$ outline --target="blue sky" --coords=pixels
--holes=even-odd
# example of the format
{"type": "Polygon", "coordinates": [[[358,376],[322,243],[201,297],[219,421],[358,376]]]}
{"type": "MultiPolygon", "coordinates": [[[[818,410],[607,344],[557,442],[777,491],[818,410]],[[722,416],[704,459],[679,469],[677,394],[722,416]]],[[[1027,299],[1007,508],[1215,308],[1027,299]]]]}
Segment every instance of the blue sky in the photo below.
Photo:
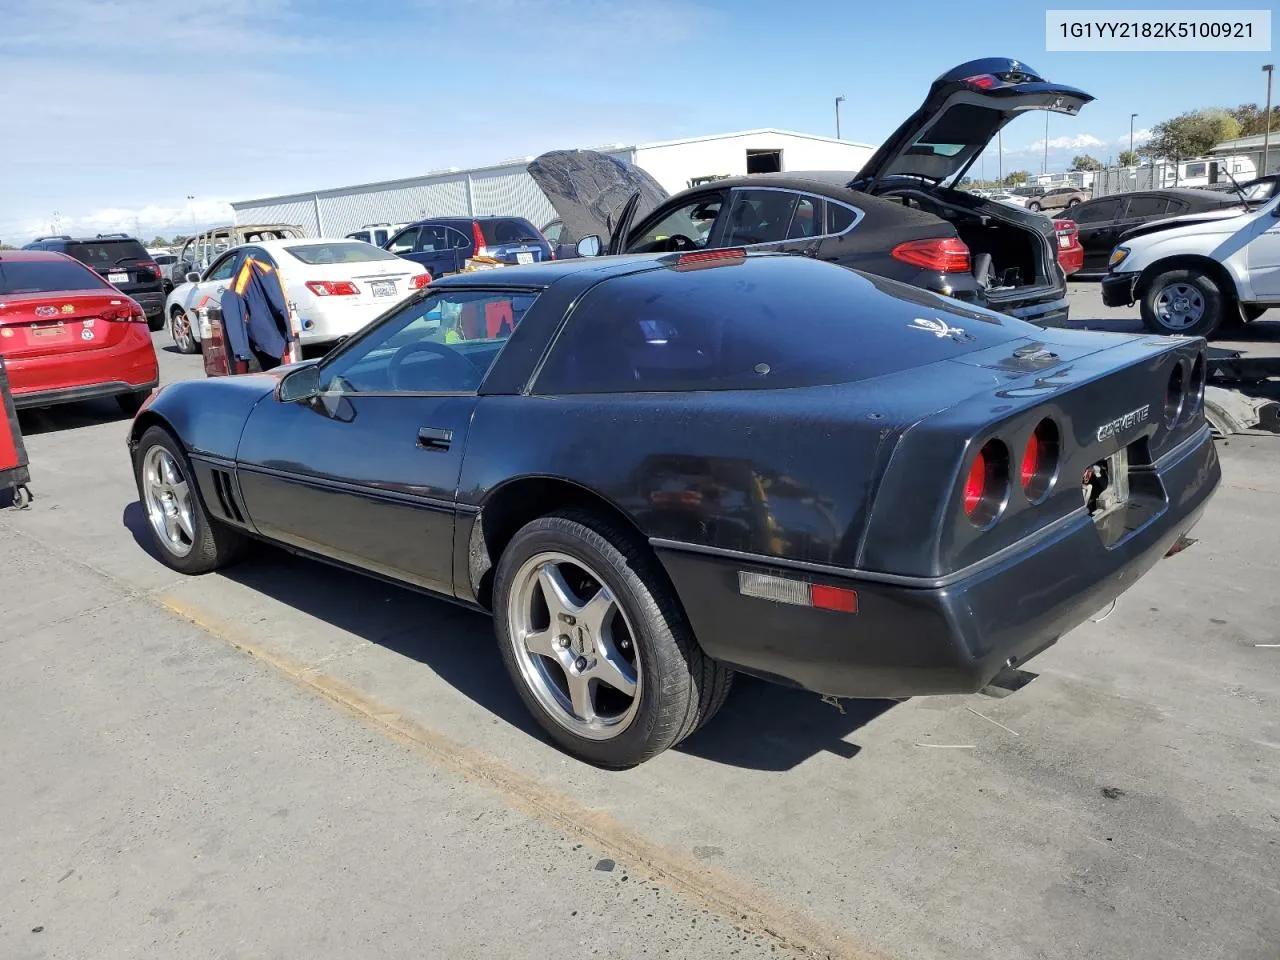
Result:
{"type": "MultiPolygon", "coordinates": [[[[559,147],[642,142],[762,126],[834,134],[834,96],[843,94],[842,131],[846,138],[877,144],[919,103],[933,77],[955,64],[981,56],[1008,55],[1029,63],[1048,78],[1083,88],[1099,98],[1076,118],[1050,118],[1050,169],[1062,169],[1081,151],[1106,159],[1127,147],[1130,112],[1138,112],[1138,131],[1185,109],[1261,101],[1266,93],[1260,66],[1271,53],[1045,53],[1044,7],[1012,2],[973,4],[726,0],[363,0],[0,0],[0,128],[6,133],[0,155],[0,239],[14,243],[48,227],[56,210],[63,230],[120,229],[170,233],[229,215],[226,201],[489,163],[559,147]]],[[[1005,169],[1040,169],[1044,134],[1043,113],[1016,120],[1005,132],[1005,169]]],[[[981,166],[995,175],[994,148],[981,166]]]]}

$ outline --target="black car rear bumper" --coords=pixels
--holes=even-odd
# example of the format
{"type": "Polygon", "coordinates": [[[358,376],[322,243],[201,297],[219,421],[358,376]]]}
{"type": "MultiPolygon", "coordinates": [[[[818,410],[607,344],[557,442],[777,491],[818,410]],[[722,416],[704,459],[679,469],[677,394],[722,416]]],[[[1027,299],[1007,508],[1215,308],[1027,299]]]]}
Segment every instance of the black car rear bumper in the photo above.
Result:
{"type": "Polygon", "coordinates": [[[818,565],[776,564],[763,557],[660,541],[652,541],[682,600],[697,637],[708,654],[744,671],[826,694],[855,697],[895,697],[976,692],[986,685],[1007,663],[1022,664],[1120,595],[1162,558],[1195,524],[1220,478],[1220,467],[1208,428],[1155,467],[1166,497],[1163,511],[1111,548],[1105,547],[1092,518],[1080,510],[981,570],[933,582],[843,571],[818,565]],[[745,570],[853,589],[858,593],[857,613],[841,613],[741,596],[737,574],[745,570]]]}
{"type": "Polygon", "coordinates": [[[1109,307],[1129,306],[1136,301],[1135,290],[1136,282],[1141,274],[1134,272],[1127,273],[1109,273],[1104,276],[1101,282],[1101,288],[1103,303],[1109,307]]]}
{"type": "Polygon", "coordinates": [[[166,295],[161,289],[153,292],[141,291],[126,294],[140,304],[148,318],[152,318],[161,315],[164,309],[166,295]]]}

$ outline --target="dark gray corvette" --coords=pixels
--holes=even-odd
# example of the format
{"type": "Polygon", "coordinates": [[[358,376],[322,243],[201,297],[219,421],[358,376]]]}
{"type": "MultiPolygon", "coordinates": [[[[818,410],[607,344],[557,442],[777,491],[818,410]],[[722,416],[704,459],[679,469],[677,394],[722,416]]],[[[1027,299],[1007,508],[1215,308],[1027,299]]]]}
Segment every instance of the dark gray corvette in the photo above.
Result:
{"type": "Polygon", "coordinates": [[[1044,648],[1130,586],[1190,530],[1219,481],[1219,466],[1202,411],[1204,342],[1039,329],[1015,319],[808,258],[725,250],[561,262],[448,277],[405,302],[321,360],[257,375],[173,384],[159,391],[136,418],[128,437],[140,495],[161,554],[173,568],[196,575],[232,561],[252,537],[492,612],[503,658],[530,711],[557,742],[580,757],[611,767],[638,763],[685,738],[720,708],[735,670],[839,696],[894,697],[975,691],[1044,648]]]}

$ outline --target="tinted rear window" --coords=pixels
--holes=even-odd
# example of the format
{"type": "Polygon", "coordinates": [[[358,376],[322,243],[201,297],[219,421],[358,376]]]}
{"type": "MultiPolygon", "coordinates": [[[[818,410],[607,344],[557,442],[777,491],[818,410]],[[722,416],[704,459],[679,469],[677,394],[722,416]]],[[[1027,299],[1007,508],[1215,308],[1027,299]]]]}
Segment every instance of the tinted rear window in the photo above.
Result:
{"type": "Polygon", "coordinates": [[[395,255],[364,242],[333,242],[293,246],[284,248],[288,253],[301,262],[310,265],[349,263],[398,259],[395,255]]]}
{"type": "Polygon", "coordinates": [[[151,257],[137,240],[125,239],[105,240],[67,242],[63,252],[96,269],[142,261],[151,261],[151,257]]]}
{"type": "Polygon", "coordinates": [[[967,349],[981,348],[990,336],[1009,337],[1002,329],[1010,319],[975,311],[922,290],[799,257],[771,257],[683,272],[666,267],[597,284],[581,301],[551,350],[535,388],[543,395],[599,393],[778,389],[850,382],[957,355],[957,343],[927,327],[911,331],[918,315],[960,326],[972,336],[967,349]]]}
{"type": "Polygon", "coordinates": [[[478,221],[486,245],[497,245],[524,242],[543,242],[543,238],[529,221],[518,218],[502,218],[500,219],[478,221]]]}
{"type": "Polygon", "coordinates": [[[103,289],[109,287],[99,276],[79,265],[63,261],[0,261],[0,295],[103,289]]]}

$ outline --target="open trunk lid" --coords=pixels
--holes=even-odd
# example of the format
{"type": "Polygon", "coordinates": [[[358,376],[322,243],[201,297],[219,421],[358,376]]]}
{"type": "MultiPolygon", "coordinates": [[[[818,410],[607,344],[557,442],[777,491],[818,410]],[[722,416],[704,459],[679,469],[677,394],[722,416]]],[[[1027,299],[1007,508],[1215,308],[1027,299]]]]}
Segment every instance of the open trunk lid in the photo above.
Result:
{"type": "Polygon", "coordinates": [[[961,176],[1007,123],[1031,109],[1074,115],[1094,97],[1078,89],[1047,82],[1025,63],[1007,58],[985,58],[960,64],[935,79],[923,103],[876,151],[848,186],[872,193],[877,182],[889,176],[919,177],[934,183],[954,182],[961,176]]]}
{"type": "Polygon", "coordinates": [[[633,196],[639,196],[633,217],[640,220],[670,196],[651,175],[634,165],[597,151],[585,150],[560,150],[542,154],[528,164],[527,170],[551,203],[564,225],[558,241],[560,245],[571,245],[588,236],[595,235],[607,242],[617,226],[624,207],[633,196]]]}

